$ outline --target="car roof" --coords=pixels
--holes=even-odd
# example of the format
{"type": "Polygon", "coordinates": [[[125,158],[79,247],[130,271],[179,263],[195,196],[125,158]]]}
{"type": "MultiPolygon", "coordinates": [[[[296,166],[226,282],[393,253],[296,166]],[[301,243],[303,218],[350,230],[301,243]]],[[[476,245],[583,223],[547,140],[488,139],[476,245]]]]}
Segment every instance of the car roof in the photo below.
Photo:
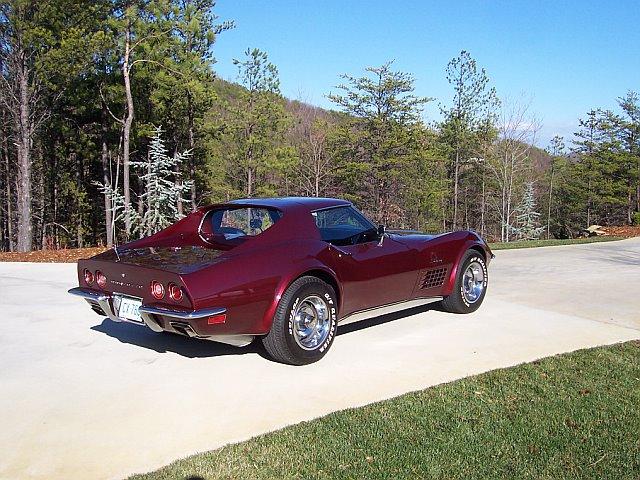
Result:
{"type": "MultiPolygon", "coordinates": [[[[245,205],[259,207],[269,207],[276,208],[283,211],[302,208],[312,211],[341,206],[350,206],[351,202],[344,200],[332,198],[308,197],[280,197],[276,198],[247,198],[234,200],[226,203],[232,205],[245,205]]],[[[216,205],[216,207],[224,205],[216,205]]]]}

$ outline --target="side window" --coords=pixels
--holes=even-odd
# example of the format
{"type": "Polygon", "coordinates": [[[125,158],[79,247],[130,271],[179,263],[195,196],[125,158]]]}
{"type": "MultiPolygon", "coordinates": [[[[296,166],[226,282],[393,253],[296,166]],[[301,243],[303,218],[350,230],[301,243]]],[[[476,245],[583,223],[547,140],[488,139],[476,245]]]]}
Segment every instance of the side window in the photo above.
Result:
{"type": "Polygon", "coordinates": [[[340,207],[317,211],[312,213],[314,217],[322,239],[335,245],[347,245],[371,240],[364,233],[375,229],[372,223],[356,210],[352,207],[340,207]]]}

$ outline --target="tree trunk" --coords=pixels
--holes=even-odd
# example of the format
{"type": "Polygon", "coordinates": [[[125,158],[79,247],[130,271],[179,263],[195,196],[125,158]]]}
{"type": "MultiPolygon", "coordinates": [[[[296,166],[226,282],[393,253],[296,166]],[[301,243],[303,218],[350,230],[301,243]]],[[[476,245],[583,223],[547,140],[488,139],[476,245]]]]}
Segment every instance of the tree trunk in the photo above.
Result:
{"type": "Polygon", "coordinates": [[[127,19],[127,24],[125,32],[125,50],[122,69],[124,80],[126,98],[127,112],[123,128],[123,184],[125,227],[127,239],[131,232],[131,215],[130,211],[131,207],[130,186],[130,134],[134,116],[134,104],[131,90],[130,77],[131,34],[131,21],[127,19]]]}
{"type": "MultiPolygon", "coordinates": [[[[195,147],[194,122],[194,116],[195,116],[192,96],[190,92],[187,94],[188,106],[188,126],[189,148],[192,152],[195,147]]],[[[192,153],[188,159],[189,179],[191,182],[190,196],[192,209],[194,212],[197,208],[195,174],[195,157],[192,153]]]]}
{"type": "Polygon", "coordinates": [[[630,226],[632,223],[633,200],[632,192],[632,188],[630,184],[630,187],[628,191],[627,213],[627,222],[630,226]]]}
{"type": "MultiPolygon", "coordinates": [[[[37,154],[39,168],[38,177],[38,193],[37,197],[38,203],[39,220],[36,216],[36,225],[34,229],[36,233],[35,238],[38,239],[35,249],[41,249],[50,248],[52,243],[51,240],[46,237],[47,215],[47,210],[46,193],[45,188],[47,177],[45,164],[43,156],[42,146],[38,143],[37,154]]],[[[35,209],[35,206],[31,208],[35,209]]]]}
{"type": "Polygon", "coordinates": [[[592,224],[591,221],[591,179],[589,179],[588,182],[588,188],[587,209],[587,222],[586,226],[587,228],[592,224]]]}
{"type": "Polygon", "coordinates": [[[638,176],[637,180],[636,197],[636,212],[640,213],[640,153],[638,156],[637,176],[638,176]]]}
{"type": "Polygon", "coordinates": [[[456,152],[454,168],[454,208],[452,226],[452,230],[456,230],[457,226],[458,208],[458,195],[459,189],[458,185],[459,181],[459,150],[457,147],[456,152]]]}
{"type": "MultiPolygon", "coordinates": [[[[175,182],[176,186],[180,187],[183,183],[182,174],[180,165],[176,165],[174,168],[175,172],[175,182]]],[[[179,195],[177,199],[177,210],[178,216],[182,217],[184,215],[184,211],[183,200],[182,195],[179,195]]],[[[177,144],[176,142],[176,146],[174,150],[174,159],[178,155],[177,144]]]]}
{"type": "Polygon", "coordinates": [[[550,239],[550,220],[552,207],[553,189],[554,169],[553,160],[552,160],[550,172],[549,198],[548,204],[548,208],[547,231],[547,239],[550,239]]]}
{"type": "MultiPolygon", "coordinates": [[[[76,237],[77,248],[83,248],[84,246],[83,211],[82,213],[81,204],[79,198],[76,206],[77,208],[76,237]]],[[[84,183],[83,166],[82,162],[81,157],[75,153],[71,153],[73,161],[76,165],[76,179],[78,190],[82,189],[84,183]]]]}
{"type": "Polygon", "coordinates": [[[102,101],[102,144],[101,159],[103,178],[103,184],[105,188],[104,199],[106,241],[107,247],[113,247],[112,213],[111,206],[111,201],[107,193],[106,188],[111,186],[111,179],[109,165],[108,138],[108,115],[106,102],[102,101]]]}
{"type": "Polygon", "coordinates": [[[4,154],[6,178],[5,188],[6,194],[7,239],[8,249],[10,252],[15,251],[13,223],[13,213],[12,206],[13,202],[11,190],[11,186],[12,180],[9,159],[9,152],[7,144],[5,142],[5,149],[4,154]]]}
{"type": "Polygon", "coordinates": [[[484,239],[486,232],[485,220],[486,200],[486,191],[485,186],[484,171],[482,177],[482,184],[481,205],[481,209],[480,230],[480,234],[484,239]]]}
{"type": "Polygon", "coordinates": [[[18,219],[17,248],[19,252],[26,252],[32,249],[31,197],[31,124],[29,98],[28,73],[27,61],[25,52],[20,52],[21,62],[19,73],[19,115],[17,125],[18,140],[17,144],[18,156],[17,199],[17,215],[18,219]]]}
{"type": "MultiPolygon", "coordinates": [[[[1,189],[0,196],[0,202],[7,207],[0,209],[1,216],[0,221],[0,250],[4,251],[9,248],[6,235],[7,229],[7,225],[9,220],[8,215],[9,208],[8,210],[9,197],[5,197],[6,187],[9,181],[9,173],[8,168],[5,168],[6,142],[6,133],[4,129],[0,129],[2,136],[0,140],[0,159],[2,162],[3,171],[4,175],[0,179],[0,185],[1,189]]],[[[2,117],[0,125],[4,125],[4,111],[2,111],[2,117]]]]}
{"type": "Polygon", "coordinates": [[[251,167],[249,167],[247,173],[247,198],[251,198],[253,191],[252,193],[253,177],[253,171],[251,167]]]}

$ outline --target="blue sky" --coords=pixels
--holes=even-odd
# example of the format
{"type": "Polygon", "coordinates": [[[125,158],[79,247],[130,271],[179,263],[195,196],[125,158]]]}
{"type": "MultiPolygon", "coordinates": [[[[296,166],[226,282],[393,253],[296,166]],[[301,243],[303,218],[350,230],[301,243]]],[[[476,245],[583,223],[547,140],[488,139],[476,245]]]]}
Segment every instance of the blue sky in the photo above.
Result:
{"type": "Polygon", "coordinates": [[[238,27],[221,35],[215,46],[216,70],[222,78],[235,81],[238,73],[231,60],[242,57],[244,49],[257,47],[267,52],[280,73],[281,89],[284,95],[324,107],[332,107],[325,95],[336,88],[341,73],[360,75],[366,66],[377,66],[388,60],[395,60],[394,68],[414,74],[417,94],[437,98],[425,109],[425,120],[430,121],[439,119],[438,103],[449,103],[452,93],[443,73],[447,62],[462,50],[467,50],[488,73],[500,96],[514,98],[523,95],[531,100],[531,108],[543,123],[538,144],[544,147],[555,133],[570,138],[577,127],[577,119],[591,108],[616,108],[616,98],[631,90],[640,91],[640,1],[456,1],[324,1],[318,0],[276,1],[219,0],[215,10],[222,20],[233,19],[238,27]]]}

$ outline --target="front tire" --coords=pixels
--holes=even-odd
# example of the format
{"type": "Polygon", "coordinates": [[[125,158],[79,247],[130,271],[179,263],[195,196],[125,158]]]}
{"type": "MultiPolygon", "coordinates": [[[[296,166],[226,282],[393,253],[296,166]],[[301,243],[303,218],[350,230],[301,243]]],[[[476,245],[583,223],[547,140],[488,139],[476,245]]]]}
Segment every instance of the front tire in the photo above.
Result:
{"type": "Polygon", "coordinates": [[[293,282],[286,290],[279,302],[270,331],[262,340],[263,345],[268,353],[274,360],[284,363],[295,365],[304,365],[318,361],[325,355],[333,342],[337,327],[337,298],[334,290],[330,285],[316,277],[310,276],[303,276],[293,282]]]}
{"type": "Polygon", "coordinates": [[[474,312],[479,308],[483,301],[485,296],[488,282],[488,273],[486,263],[484,257],[477,250],[469,249],[463,256],[460,261],[453,292],[442,300],[441,305],[447,312],[463,314],[474,312]]]}

